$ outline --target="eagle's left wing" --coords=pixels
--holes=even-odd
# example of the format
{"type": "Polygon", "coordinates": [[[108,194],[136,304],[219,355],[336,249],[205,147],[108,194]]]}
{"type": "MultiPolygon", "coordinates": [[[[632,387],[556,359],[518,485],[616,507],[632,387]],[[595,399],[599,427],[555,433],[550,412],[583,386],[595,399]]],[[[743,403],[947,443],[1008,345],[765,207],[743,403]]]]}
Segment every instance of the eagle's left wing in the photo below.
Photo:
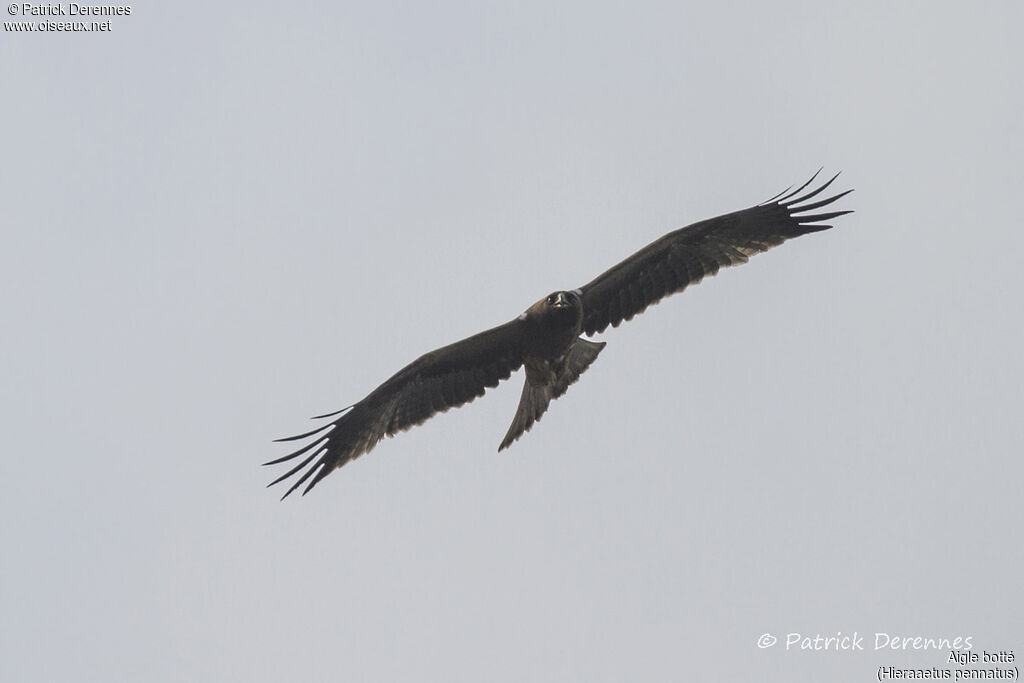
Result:
{"type": "Polygon", "coordinates": [[[296,474],[312,462],[312,466],[284,493],[284,499],[313,475],[303,494],[307,493],[323,478],[333,470],[369,451],[386,435],[390,436],[422,423],[437,413],[465,404],[484,394],[486,389],[495,387],[523,364],[523,321],[518,319],[425,354],[401,370],[356,404],[331,423],[309,432],[279,440],[290,441],[318,435],[314,441],[290,454],[263,464],[273,465],[306,455],[296,466],[273,481],[273,485],[296,474]]]}
{"type": "Polygon", "coordinates": [[[699,222],[667,234],[602,274],[579,289],[583,302],[584,316],[581,330],[590,336],[630,319],[661,299],[718,272],[721,267],[745,263],[751,255],[765,251],[791,238],[832,227],[822,223],[852,211],[832,211],[821,213],[808,213],[831,204],[853,190],[846,191],[811,203],[806,203],[830,186],[838,174],[820,187],[800,195],[814,180],[817,173],[808,182],[791,192],[787,191],[759,205],[699,222]]]}

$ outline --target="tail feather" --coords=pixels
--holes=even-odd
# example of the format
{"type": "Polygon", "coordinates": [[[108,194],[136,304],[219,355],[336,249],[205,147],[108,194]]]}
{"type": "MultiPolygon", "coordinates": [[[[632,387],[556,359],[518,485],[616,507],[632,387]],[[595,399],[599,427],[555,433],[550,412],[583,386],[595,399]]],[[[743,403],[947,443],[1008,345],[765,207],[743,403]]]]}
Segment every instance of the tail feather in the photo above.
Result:
{"type": "Polygon", "coordinates": [[[530,429],[535,422],[539,420],[547,409],[552,397],[552,386],[547,384],[532,386],[528,378],[524,383],[523,390],[515,416],[505,436],[498,449],[500,451],[508,447],[524,433],[530,429]]]}
{"type": "Polygon", "coordinates": [[[592,342],[581,338],[576,340],[561,361],[550,365],[546,363],[542,367],[533,366],[527,361],[526,378],[518,407],[509,429],[499,447],[499,451],[508,447],[537,422],[547,410],[551,401],[561,396],[594,361],[605,346],[605,342],[592,342]]]}

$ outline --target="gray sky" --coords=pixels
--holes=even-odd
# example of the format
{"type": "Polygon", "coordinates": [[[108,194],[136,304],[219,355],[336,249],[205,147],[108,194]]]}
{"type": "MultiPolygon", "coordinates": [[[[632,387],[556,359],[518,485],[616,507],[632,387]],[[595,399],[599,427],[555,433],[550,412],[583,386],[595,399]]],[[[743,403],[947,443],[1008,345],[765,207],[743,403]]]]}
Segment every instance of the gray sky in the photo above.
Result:
{"type": "Polygon", "coordinates": [[[0,165],[3,461],[0,584],[0,680],[11,681],[349,680],[368,681],[870,680],[880,666],[947,668],[948,650],[875,650],[875,636],[972,637],[973,651],[1022,649],[1022,322],[1020,198],[1024,149],[1020,2],[784,3],[687,8],[674,3],[343,3],[332,5],[137,3],[105,33],[14,33],[0,37],[3,149],[0,165]],[[309,496],[284,502],[263,486],[282,470],[258,466],[288,451],[270,440],[310,428],[308,417],[353,403],[419,354],[509,319],[552,289],[577,287],[668,230],[763,200],[822,166],[855,189],[835,230],[800,239],[713,278],[607,334],[601,358],[511,451],[495,454],[518,401],[522,373],[471,405],[433,419],[331,475],[309,496]],[[865,651],[787,651],[787,634],[836,635],[863,636],[865,651]],[[780,639],[773,648],[757,647],[764,632],[780,639]]]}

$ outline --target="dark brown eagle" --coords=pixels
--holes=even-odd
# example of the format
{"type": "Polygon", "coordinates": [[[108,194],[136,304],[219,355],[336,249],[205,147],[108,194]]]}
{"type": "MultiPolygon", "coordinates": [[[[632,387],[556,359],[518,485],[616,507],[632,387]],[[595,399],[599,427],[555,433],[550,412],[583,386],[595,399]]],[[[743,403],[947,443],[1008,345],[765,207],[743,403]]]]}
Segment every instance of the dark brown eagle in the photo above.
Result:
{"type": "Polygon", "coordinates": [[[314,419],[342,415],[332,422],[310,432],[278,440],[291,441],[319,435],[311,443],[290,454],[264,464],[273,465],[306,455],[297,465],[273,481],[271,486],[296,474],[313,463],[284,494],[283,499],[308,480],[303,496],[333,470],[373,449],[380,440],[420,424],[437,413],[466,404],[525,365],[526,377],[517,412],[498,450],[506,448],[539,421],[553,399],[560,397],[596,359],[606,343],[588,341],[578,335],[594,335],[633,317],[661,299],[718,272],[721,267],[745,263],[749,257],[797,236],[833,227],[823,223],[852,211],[813,212],[833,203],[853,190],[810,202],[834,182],[838,174],[818,188],[803,193],[817,176],[817,172],[809,181],[750,208],[699,222],[666,234],[580,288],[550,294],[507,323],[420,356],[353,406],[314,419]]]}

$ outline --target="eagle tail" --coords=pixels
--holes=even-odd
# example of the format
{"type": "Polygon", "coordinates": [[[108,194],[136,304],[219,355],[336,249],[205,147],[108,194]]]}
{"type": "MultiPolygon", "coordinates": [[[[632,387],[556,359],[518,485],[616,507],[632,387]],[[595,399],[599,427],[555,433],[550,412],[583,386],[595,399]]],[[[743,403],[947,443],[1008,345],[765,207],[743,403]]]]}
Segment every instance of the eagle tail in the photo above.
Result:
{"type": "Polygon", "coordinates": [[[532,373],[531,368],[527,367],[527,375],[516,414],[498,450],[507,448],[538,421],[546,411],[551,401],[561,396],[594,361],[605,346],[605,342],[592,342],[579,337],[550,375],[545,377],[543,372],[532,373]]]}

